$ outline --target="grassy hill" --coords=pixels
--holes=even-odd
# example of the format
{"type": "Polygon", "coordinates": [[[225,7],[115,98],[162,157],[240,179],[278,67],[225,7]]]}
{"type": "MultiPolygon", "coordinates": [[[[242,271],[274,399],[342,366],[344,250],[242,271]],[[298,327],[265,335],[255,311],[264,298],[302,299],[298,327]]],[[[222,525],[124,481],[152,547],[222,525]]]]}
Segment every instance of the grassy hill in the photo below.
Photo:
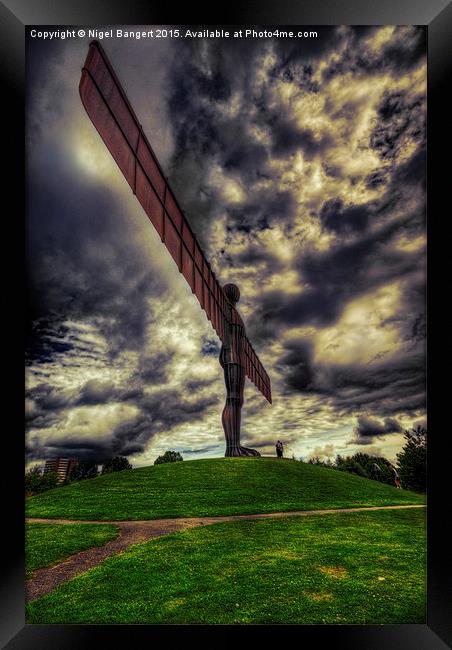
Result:
{"type": "Polygon", "coordinates": [[[187,461],[140,468],[109,474],[54,489],[27,499],[26,512],[27,517],[60,518],[79,520],[132,520],[195,516],[212,516],[332,508],[425,503],[425,498],[420,495],[346,473],[295,461],[270,458],[256,458],[232,459],[222,458],[187,461]]]}

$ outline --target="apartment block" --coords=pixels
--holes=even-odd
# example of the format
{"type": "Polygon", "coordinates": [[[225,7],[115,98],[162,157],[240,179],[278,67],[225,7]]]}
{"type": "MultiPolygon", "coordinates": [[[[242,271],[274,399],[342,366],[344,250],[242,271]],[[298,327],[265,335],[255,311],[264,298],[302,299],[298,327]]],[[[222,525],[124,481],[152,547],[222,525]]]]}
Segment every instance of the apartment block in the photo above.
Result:
{"type": "Polygon", "coordinates": [[[44,472],[56,472],[58,475],[58,482],[60,483],[64,481],[69,475],[72,469],[78,462],[78,460],[59,457],[53,459],[47,460],[45,464],[44,472]]]}

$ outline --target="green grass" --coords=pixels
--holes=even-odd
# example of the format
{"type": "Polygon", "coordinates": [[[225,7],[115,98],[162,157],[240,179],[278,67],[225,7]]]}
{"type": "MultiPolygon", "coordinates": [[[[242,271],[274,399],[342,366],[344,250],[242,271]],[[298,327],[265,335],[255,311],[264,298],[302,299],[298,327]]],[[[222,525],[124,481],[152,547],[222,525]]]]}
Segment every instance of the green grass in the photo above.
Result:
{"type": "Polygon", "coordinates": [[[120,624],[229,624],[238,623],[261,624],[378,624],[425,623],[426,592],[425,577],[425,510],[410,510],[345,513],[223,523],[187,530],[131,547],[127,552],[106,560],[103,564],[59,587],[52,593],[28,604],[26,614],[27,623],[120,624]]]}
{"type": "Polygon", "coordinates": [[[342,472],[290,460],[281,461],[271,458],[227,459],[223,458],[179,462],[135,469],[101,476],[51,490],[27,499],[26,512],[28,517],[63,518],[79,520],[122,520],[259,513],[324,508],[360,507],[364,506],[426,503],[424,496],[342,472]]]}
{"type": "Polygon", "coordinates": [[[34,523],[26,525],[26,579],[32,578],[35,570],[57,564],[69,556],[92,547],[103,545],[118,536],[119,530],[117,526],[105,524],[70,524],[58,525],[34,523]]]}

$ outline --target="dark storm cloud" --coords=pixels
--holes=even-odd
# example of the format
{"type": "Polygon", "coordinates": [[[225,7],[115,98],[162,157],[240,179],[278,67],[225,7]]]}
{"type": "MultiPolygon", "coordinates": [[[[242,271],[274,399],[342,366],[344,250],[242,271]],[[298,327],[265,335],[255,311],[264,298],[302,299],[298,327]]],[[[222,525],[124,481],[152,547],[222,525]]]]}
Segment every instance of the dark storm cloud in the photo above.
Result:
{"type": "Polygon", "coordinates": [[[409,29],[392,39],[383,49],[383,57],[388,63],[393,71],[397,74],[408,71],[413,67],[419,64],[419,61],[424,59],[426,54],[426,37],[427,31],[425,26],[410,26],[409,29]]]}
{"type": "MultiPolygon", "coordinates": [[[[52,158],[33,160],[33,173],[30,178],[30,191],[34,199],[29,208],[28,219],[28,252],[30,299],[30,323],[35,323],[41,319],[53,321],[53,330],[58,330],[59,323],[67,319],[79,320],[95,324],[109,343],[110,351],[114,353],[126,349],[140,349],[143,344],[147,325],[153,316],[146,301],[151,296],[164,297],[166,286],[162,275],[136,243],[128,238],[129,226],[117,205],[111,192],[83,180],[60,150],[54,150],[52,158]]],[[[66,352],[71,345],[80,348],[74,341],[66,340],[60,344],[54,339],[52,343],[40,336],[41,332],[32,329],[30,339],[31,354],[48,360],[63,347],[66,352]]]]}
{"type": "Polygon", "coordinates": [[[216,382],[216,378],[211,379],[194,379],[184,382],[183,389],[183,393],[186,395],[194,395],[204,389],[211,386],[216,382]]]}
{"type": "Polygon", "coordinates": [[[324,154],[334,141],[330,134],[322,134],[319,138],[311,131],[305,128],[301,128],[295,123],[293,119],[281,115],[282,109],[279,109],[277,114],[272,116],[267,122],[270,129],[272,139],[271,154],[275,157],[285,158],[289,155],[301,149],[306,159],[310,160],[316,156],[324,154]]]}
{"type": "Polygon", "coordinates": [[[391,248],[390,243],[396,235],[404,232],[414,219],[418,219],[417,213],[384,226],[361,238],[350,243],[339,242],[325,252],[308,252],[301,255],[295,265],[299,273],[301,281],[305,286],[300,292],[286,293],[280,289],[262,293],[260,298],[256,297],[257,307],[251,327],[253,336],[263,340],[274,335],[281,327],[288,326],[311,324],[323,327],[333,324],[340,316],[344,307],[355,298],[419,270],[421,261],[418,253],[408,252],[391,248]]]}
{"type": "Polygon", "coordinates": [[[126,385],[122,386],[106,381],[95,379],[89,380],[79,389],[61,389],[44,381],[26,392],[26,396],[30,403],[26,416],[26,425],[28,429],[40,429],[49,428],[62,421],[69,410],[78,407],[92,407],[105,404],[130,404],[142,409],[142,405],[146,400],[143,386],[157,386],[164,383],[168,380],[169,366],[173,358],[174,352],[157,353],[155,357],[140,357],[137,371],[130,376],[126,385]]]}
{"type": "Polygon", "coordinates": [[[89,438],[75,435],[65,437],[59,440],[53,440],[49,442],[42,441],[35,437],[33,437],[28,441],[26,449],[28,460],[40,460],[60,457],[73,458],[79,460],[87,460],[103,462],[120,452],[112,448],[108,441],[100,440],[94,435],[89,438]]]}
{"type": "Polygon", "coordinates": [[[338,198],[325,202],[320,210],[319,217],[324,228],[338,234],[344,234],[365,231],[372,213],[372,206],[367,204],[355,206],[353,205],[345,207],[341,199],[338,198]]]}
{"type": "Polygon", "coordinates": [[[39,403],[40,409],[44,411],[51,411],[63,409],[71,402],[71,395],[66,392],[62,392],[60,391],[50,384],[42,383],[29,391],[28,396],[34,401],[39,403]]]}
{"type": "MultiPolygon", "coordinates": [[[[385,193],[381,201],[381,208],[387,212],[398,205],[401,205],[413,196],[413,192],[418,192],[420,209],[425,213],[426,163],[426,114],[425,97],[419,95],[413,96],[404,91],[387,91],[382,97],[374,127],[370,137],[370,146],[376,150],[384,161],[391,164],[383,169],[376,169],[368,175],[366,181],[368,188],[385,187],[385,193]],[[416,145],[414,152],[400,162],[396,162],[407,143],[416,145]]],[[[425,225],[422,221],[422,230],[425,230],[425,225]]]]}
{"type": "Polygon", "coordinates": [[[62,419],[61,415],[59,410],[45,411],[47,410],[40,410],[39,407],[33,407],[27,410],[25,421],[25,425],[26,429],[47,429],[59,423],[62,419]]]}
{"type": "Polygon", "coordinates": [[[423,346],[426,338],[426,282],[424,261],[423,256],[419,261],[419,272],[416,278],[407,285],[401,296],[399,308],[391,317],[382,322],[382,326],[396,322],[402,340],[411,344],[411,346],[423,346]]]}
{"type": "Polygon", "coordinates": [[[26,365],[39,364],[43,364],[51,361],[57,356],[73,350],[74,346],[72,342],[67,340],[67,336],[69,329],[57,321],[55,323],[51,317],[41,317],[34,321],[31,320],[27,322],[26,341],[26,365]]]}
{"type": "Polygon", "coordinates": [[[206,336],[203,336],[201,342],[201,352],[203,355],[210,356],[218,357],[220,350],[220,346],[217,339],[212,339],[206,336]]]}
{"type": "MultiPolygon", "coordinates": [[[[210,222],[214,214],[228,204],[209,184],[207,179],[213,162],[221,167],[225,172],[238,178],[247,190],[247,198],[242,207],[228,209],[228,226],[233,229],[250,231],[265,228],[280,220],[289,221],[295,217],[296,207],[292,193],[285,191],[274,192],[274,188],[254,190],[252,186],[255,181],[274,178],[267,164],[275,156],[285,156],[298,149],[303,150],[308,159],[321,153],[332,143],[329,135],[315,136],[311,131],[296,126],[288,110],[281,105],[271,110],[267,108],[269,89],[265,86],[276,82],[277,76],[273,73],[258,91],[254,87],[253,78],[259,69],[266,50],[265,44],[250,46],[237,42],[237,50],[218,43],[208,43],[203,54],[195,44],[184,44],[187,56],[181,56],[174,65],[168,82],[169,116],[174,127],[176,146],[169,172],[170,181],[201,242],[208,246],[210,222]],[[243,99],[237,113],[231,114],[224,109],[233,91],[243,99]],[[257,140],[253,134],[254,125],[269,130],[272,141],[268,144],[257,140]],[[250,106],[255,108],[250,116],[250,106]]],[[[307,65],[304,74],[312,74],[307,65]]]]}
{"type": "MultiPolygon", "coordinates": [[[[323,58],[339,47],[343,39],[340,29],[334,26],[320,26],[310,25],[305,31],[316,31],[318,36],[314,38],[305,38],[302,40],[280,39],[275,42],[274,47],[278,57],[278,62],[275,67],[275,72],[286,71],[292,72],[291,80],[298,81],[296,73],[291,71],[294,69],[300,74],[300,64],[302,64],[302,71],[306,74],[305,68],[309,68],[316,65],[323,58]]],[[[369,33],[375,28],[369,27],[359,28],[353,28],[363,34],[369,33]]]]}
{"type": "MultiPolygon", "coordinates": [[[[71,457],[83,460],[96,460],[100,462],[117,454],[128,456],[145,451],[150,441],[156,434],[169,431],[176,426],[191,423],[201,419],[208,409],[219,401],[215,395],[187,400],[180,392],[172,389],[163,389],[150,395],[140,394],[129,401],[140,408],[140,412],[134,417],[116,426],[109,437],[101,440],[95,432],[91,435],[79,435],[76,431],[67,433],[61,440],[41,441],[35,436],[31,436],[27,450],[29,460],[42,459],[57,456],[71,457]]],[[[92,400],[89,404],[100,403],[119,396],[127,397],[123,392],[114,390],[112,386],[91,385],[87,383],[84,393],[92,396],[92,400]]]]}
{"type": "Polygon", "coordinates": [[[377,169],[372,172],[367,176],[366,181],[366,187],[370,189],[375,189],[386,184],[388,176],[387,172],[382,169],[377,169]]]}
{"type": "MultiPolygon", "coordinates": [[[[277,366],[282,375],[288,394],[295,392],[322,396],[339,412],[350,414],[361,411],[385,418],[391,418],[398,413],[414,414],[425,409],[425,366],[423,350],[415,350],[386,359],[382,359],[371,364],[336,364],[314,363],[312,344],[306,339],[286,343],[286,350],[279,360],[277,366]]],[[[397,431],[395,421],[388,419],[385,425],[397,431]]]]}
{"type": "Polygon", "coordinates": [[[117,401],[121,394],[117,387],[109,383],[93,379],[87,382],[82,388],[78,398],[75,403],[80,406],[84,405],[89,406],[109,403],[115,401],[117,401]]]}
{"type": "Polygon", "coordinates": [[[357,425],[354,430],[354,435],[347,443],[347,445],[371,445],[375,443],[375,439],[390,434],[401,433],[403,430],[399,423],[393,418],[386,418],[383,422],[364,416],[359,416],[357,420],[357,425]]]}
{"type": "Polygon", "coordinates": [[[200,420],[207,410],[218,402],[218,396],[201,397],[193,401],[185,400],[179,391],[169,389],[159,391],[150,395],[144,395],[140,401],[141,412],[134,418],[117,426],[113,432],[111,446],[113,450],[124,455],[141,452],[145,450],[149,442],[156,434],[169,431],[176,426],[183,424],[188,424],[200,420]]]}
{"type": "Polygon", "coordinates": [[[394,189],[406,186],[410,189],[410,186],[417,185],[425,191],[426,181],[426,150],[425,146],[420,146],[414,154],[405,161],[398,165],[393,174],[392,185],[394,189]]]}
{"type": "Polygon", "coordinates": [[[385,376],[379,369],[374,372],[363,372],[358,368],[351,368],[349,376],[345,373],[337,373],[336,377],[342,386],[333,402],[340,409],[344,409],[348,412],[353,412],[362,409],[382,417],[395,415],[401,412],[412,416],[426,408],[425,391],[424,356],[420,355],[418,359],[408,359],[398,363],[382,364],[384,368],[388,368],[389,375],[385,376]],[[356,394],[352,396],[347,395],[343,388],[348,384],[356,387],[356,394]],[[362,378],[364,388],[360,389],[356,382],[362,378]],[[364,386],[369,388],[366,394],[364,386]],[[391,385],[390,378],[394,381],[391,385]]]}
{"type": "Polygon", "coordinates": [[[77,406],[90,406],[120,401],[124,401],[124,391],[120,391],[117,387],[109,383],[96,380],[90,380],[79,390],[64,390],[43,381],[33,388],[26,391],[26,398],[32,402],[26,413],[26,425],[28,429],[49,428],[64,419],[66,413],[71,409],[77,406]]]}
{"type": "Polygon", "coordinates": [[[26,396],[30,403],[26,411],[25,423],[27,428],[44,429],[52,426],[62,419],[62,412],[70,406],[73,402],[73,394],[69,391],[60,391],[49,383],[43,382],[30,390],[28,390],[26,396]]]}
{"type": "MultiPolygon", "coordinates": [[[[190,108],[190,104],[193,100],[193,91],[196,91],[197,99],[201,97],[211,102],[222,101],[229,99],[231,92],[231,85],[230,72],[225,67],[225,57],[234,57],[234,53],[227,52],[216,43],[206,43],[204,48],[196,41],[185,41],[179,44],[181,56],[174,61],[174,67],[172,71],[173,77],[169,80],[170,84],[168,101],[170,110],[173,114],[184,116],[186,107],[190,108]]],[[[239,73],[243,66],[236,57],[237,72],[239,73]]],[[[207,122],[204,127],[208,128],[207,122]]],[[[241,49],[239,45],[237,52],[241,49]]],[[[243,52],[247,48],[242,48],[243,52]]]]}
{"type": "Polygon", "coordinates": [[[223,166],[226,171],[240,175],[243,179],[248,181],[257,180],[260,176],[264,176],[267,170],[266,164],[269,160],[269,154],[265,146],[250,137],[246,123],[241,123],[235,120],[218,125],[221,132],[221,152],[223,160],[223,166]]]}
{"type": "Polygon", "coordinates": [[[256,48],[237,41],[237,48],[222,46],[218,43],[206,43],[205,51],[201,51],[196,42],[182,44],[182,54],[173,67],[169,80],[169,115],[174,126],[176,146],[170,171],[170,179],[201,240],[204,235],[203,230],[207,225],[217,201],[202,196],[203,181],[210,168],[209,160],[218,157],[223,168],[233,172],[255,177],[259,170],[265,168],[269,153],[263,145],[255,141],[249,131],[246,115],[230,118],[219,109],[230,96],[231,88],[247,88],[256,55],[256,48]],[[197,171],[194,175],[193,165],[197,171]]]}
{"type": "MultiPolygon", "coordinates": [[[[376,150],[383,159],[392,159],[398,154],[403,143],[407,139],[417,144],[422,144],[425,140],[425,97],[420,95],[412,97],[405,91],[386,91],[382,98],[377,112],[376,125],[370,137],[370,146],[376,150]]],[[[424,175],[419,175],[419,180],[424,175]]]]}
{"type": "Polygon", "coordinates": [[[270,75],[283,81],[296,84],[299,88],[306,92],[315,93],[319,92],[320,87],[318,82],[313,79],[315,68],[312,64],[304,62],[298,62],[296,58],[292,60],[284,60],[279,62],[275,65],[274,69],[270,71],[270,75]]]}
{"type": "MultiPolygon", "coordinates": [[[[307,160],[324,153],[335,142],[331,133],[317,135],[295,123],[292,113],[285,104],[272,102],[272,85],[282,78],[305,90],[321,55],[347,44],[339,62],[340,72],[361,68],[366,75],[375,65],[381,71],[391,69],[391,56],[368,50],[363,40],[374,33],[376,28],[323,28],[317,39],[306,39],[303,43],[279,42],[272,45],[276,60],[265,81],[256,88],[253,78],[259,68],[260,60],[268,50],[269,44],[237,43],[237,50],[219,41],[206,43],[201,47],[197,42],[181,44],[181,55],[175,62],[168,79],[169,114],[176,136],[176,146],[170,171],[170,179],[201,241],[208,246],[209,227],[213,214],[226,202],[206,183],[212,160],[228,173],[238,176],[248,189],[247,202],[239,209],[228,209],[228,224],[230,228],[248,232],[270,226],[277,221],[292,221],[295,204],[291,193],[274,201],[269,197],[255,194],[252,187],[254,180],[274,177],[267,164],[274,157],[284,158],[300,149],[307,160]],[[243,98],[243,104],[232,116],[224,109],[235,92],[243,98]],[[260,126],[271,136],[270,144],[255,140],[251,130],[253,126],[260,126]],[[275,210],[270,208],[270,203],[279,204],[275,210]],[[250,115],[249,107],[256,108],[250,115]]],[[[396,145],[394,140],[415,135],[422,126],[422,107],[418,99],[409,99],[405,92],[389,93],[382,101],[373,140],[379,150],[396,145]]],[[[406,30],[398,28],[391,41],[391,52],[397,46],[407,49],[407,58],[422,42],[422,29],[406,30]]],[[[342,223],[352,230],[366,227],[367,217],[365,209],[347,205],[342,223]]],[[[360,97],[339,108],[338,116],[354,119],[364,99],[360,97]]],[[[383,182],[382,173],[376,170],[367,182],[371,185],[383,182]]],[[[328,173],[333,175],[341,173],[330,166],[328,173]]],[[[326,223],[334,226],[327,217],[326,223]]]]}
{"type": "MultiPolygon", "coordinates": [[[[125,385],[119,385],[106,381],[95,379],[89,380],[78,390],[72,390],[70,395],[66,395],[64,403],[62,402],[62,407],[91,406],[112,403],[127,403],[139,406],[145,395],[143,387],[150,386],[159,386],[168,382],[170,370],[170,365],[174,356],[174,351],[159,352],[154,356],[149,357],[145,356],[140,357],[136,371],[131,374],[125,385]]],[[[42,409],[40,397],[41,388],[39,385],[39,392],[35,390],[30,392],[30,397],[38,402],[42,409]]],[[[57,389],[52,388],[53,394],[59,396],[57,389]]]]}
{"type": "Polygon", "coordinates": [[[146,385],[158,385],[167,383],[169,379],[171,364],[175,355],[174,350],[164,350],[166,351],[156,353],[151,356],[140,356],[139,365],[137,370],[136,377],[146,385]]]}
{"type": "Polygon", "coordinates": [[[398,422],[393,418],[386,418],[383,422],[364,416],[359,416],[357,420],[357,425],[355,429],[356,435],[366,437],[379,436],[392,433],[398,433],[402,431],[402,428],[398,422]]]}
{"type": "Polygon", "coordinates": [[[308,339],[298,339],[297,341],[285,343],[286,352],[279,359],[277,365],[278,369],[284,372],[284,380],[287,386],[295,391],[308,392],[312,389],[314,379],[313,356],[313,343],[308,339]]]}
{"type": "MultiPolygon", "coordinates": [[[[268,83],[263,87],[260,97],[255,97],[254,101],[259,113],[253,118],[253,122],[266,128],[271,140],[268,152],[272,158],[286,158],[297,151],[301,150],[306,160],[310,160],[325,153],[334,143],[334,139],[331,133],[324,132],[318,135],[308,128],[299,126],[290,107],[281,102],[269,109],[274,102],[272,95],[273,76],[270,71],[268,83]]],[[[301,86],[305,92],[306,83],[300,83],[300,78],[296,79],[292,72],[285,71],[284,80],[294,84],[297,88],[301,86]]],[[[313,72],[312,66],[302,66],[302,77],[309,78],[313,72]]],[[[311,81],[311,92],[320,90],[311,81]]]]}
{"type": "Polygon", "coordinates": [[[259,268],[259,281],[262,285],[276,273],[281,272],[284,267],[283,262],[270,250],[264,249],[259,241],[250,241],[249,245],[245,248],[236,253],[233,253],[223,258],[227,262],[229,266],[234,268],[247,267],[251,266],[255,269],[259,268]]]}
{"type": "Polygon", "coordinates": [[[422,26],[397,27],[391,38],[378,49],[370,48],[365,40],[372,32],[350,27],[344,37],[344,46],[339,56],[334,58],[323,72],[324,79],[328,80],[335,76],[351,72],[357,77],[385,73],[390,73],[397,77],[406,73],[425,59],[426,47],[426,29],[422,26]]]}
{"type": "Polygon", "coordinates": [[[42,384],[28,393],[29,397],[35,401],[42,410],[48,408],[49,394],[52,407],[60,409],[78,406],[91,406],[116,403],[126,403],[140,406],[146,399],[143,386],[158,386],[167,382],[169,371],[168,365],[171,361],[174,353],[161,353],[153,357],[145,357],[140,359],[137,371],[131,375],[125,385],[121,385],[96,379],[89,380],[78,390],[67,391],[63,395],[57,388],[42,384]]]}
{"type": "Polygon", "coordinates": [[[179,449],[178,447],[177,451],[182,454],[196,454],[207,453],[218,449],[218,445],[209,445],[207,446],[206,446],[194,449],[187,448],[185,449],[179,449]]]}
{"type": "Polygon", "coordinates": [[[253,192],[246,197],[246,199],[240,207],[229,207],[227,211],[228,215],[227,228],[230,232],[236,230],[249,234],[256,230],[260,231],[271,227],[273,223],[284,224],[291,224],[297,213],[297,205],[292,193],[286,190],[275,190],[275,188],[263,188],[253,192]]]}

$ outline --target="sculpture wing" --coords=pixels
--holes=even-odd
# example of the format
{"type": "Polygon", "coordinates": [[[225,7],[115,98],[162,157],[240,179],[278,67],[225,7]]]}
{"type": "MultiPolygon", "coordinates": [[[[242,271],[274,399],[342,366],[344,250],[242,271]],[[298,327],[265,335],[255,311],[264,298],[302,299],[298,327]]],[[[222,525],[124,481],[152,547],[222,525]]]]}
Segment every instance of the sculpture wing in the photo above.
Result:
{"type": "MultiPolygon", "coordinates": [[[[227,299],[170,187],[137,117],[101,45],[94,40],[90,45],[79,85],[81,100],[90,118],[171,255],[184,276],[222,342],[225,342],[226,305],[227,299]]],[[[268,399],[267,380],[268,376],[249,342],[247,346],[247,374],[268,399]]]]}
{"type": "Polygon", "coordinates": [[[271,389],[271,382],[269,377],[247,337],[245,337],[245,368],[246,374],[249,378],[268,401],[272,404],[271,389]]]}

